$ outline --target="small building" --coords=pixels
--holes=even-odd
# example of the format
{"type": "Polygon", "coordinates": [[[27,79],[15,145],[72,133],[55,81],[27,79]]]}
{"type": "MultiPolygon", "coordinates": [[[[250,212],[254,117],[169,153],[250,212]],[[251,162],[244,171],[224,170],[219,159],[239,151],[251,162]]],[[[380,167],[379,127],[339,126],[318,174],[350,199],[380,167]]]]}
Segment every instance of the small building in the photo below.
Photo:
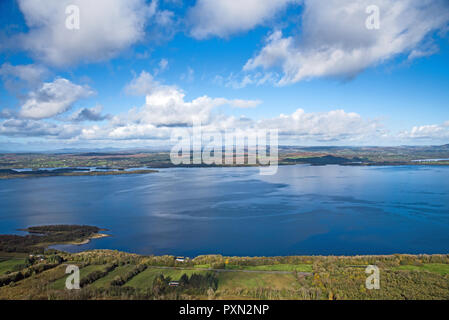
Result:
{"type": "Polygon", "coordinates": [[[179,282],[177,281],[170,281],[169,284],[170,285],[168,286],[175,287],[179,286],[179,282]]]}
{"type": "Polygon", "coordinates": [[[185,258],[183,257],[177,257],[176,260],[178,262],[185,262],[185,258]]]}

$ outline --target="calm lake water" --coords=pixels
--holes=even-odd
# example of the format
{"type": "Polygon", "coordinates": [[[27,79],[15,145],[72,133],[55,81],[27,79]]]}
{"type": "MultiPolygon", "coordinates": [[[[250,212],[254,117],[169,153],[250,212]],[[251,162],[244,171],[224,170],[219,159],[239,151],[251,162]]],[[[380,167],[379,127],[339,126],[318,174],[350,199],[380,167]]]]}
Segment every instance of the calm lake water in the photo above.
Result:
{"type": "Polygon", "coordinates": [[[281,166],[275,176],[260,176],[258,168],[223,168],[165,169],[155,174],[130,176],[58,177],[5,180],[0,181],[0,234],[19,233],[17,229],[35,225],[56,224],[87,224],[107,228],[112,237],[95,240],[84,246],[59,246],[66,250],[77,251],[89,249],[113,249],[144,254],[168,254],[188,256],[215,253],[226,255],[257,256],[321,254],[325,255],[413,253],[449,253],[449,167],[413,166],[383,167],[305,166],[281,166]]]}

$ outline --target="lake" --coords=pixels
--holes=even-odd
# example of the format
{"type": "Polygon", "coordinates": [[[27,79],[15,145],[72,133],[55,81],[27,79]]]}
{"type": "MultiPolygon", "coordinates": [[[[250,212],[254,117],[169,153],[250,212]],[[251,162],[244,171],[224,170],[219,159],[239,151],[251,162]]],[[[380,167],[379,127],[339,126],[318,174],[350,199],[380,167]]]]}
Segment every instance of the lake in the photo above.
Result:
{"type": "Polygon", "coordinates": [[[111,237],[94,240],[84,246],[58,246],[58,248],[70,251],[93,249],[112,249],[143,254],[194,256],[202,254],[217,254],[243,256],[383,254],[404,253],[449,253],[449,167],[437,166],[408,166],[378,167],[297,165],[280,167],[275,176],[260,176],[258,168],[180,168],[164,169],[155,174],[127,176],[59,177],[0,180],[0,234],[22,233],[16,230],[30,226],[52,224],[86,224],[107,228],[111,237]]]}

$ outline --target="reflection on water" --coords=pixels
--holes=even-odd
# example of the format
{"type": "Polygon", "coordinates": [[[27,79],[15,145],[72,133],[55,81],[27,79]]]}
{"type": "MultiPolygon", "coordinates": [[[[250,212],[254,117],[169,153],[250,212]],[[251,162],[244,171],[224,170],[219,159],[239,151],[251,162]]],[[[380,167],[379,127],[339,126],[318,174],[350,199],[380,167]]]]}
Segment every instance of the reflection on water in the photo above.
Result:
{"type": "Polygon", "coordinates": [[[230,255],[352,254],[413,253],[449,253],[449,167],[419,167],[413,166],[389,167],[305,166],[282,166],[274,176],[260,176],[258,168],[221,168],[165,169],[156,174],[129,176],[56,177],[7,180],[0,181],[0,199],[2,206],[0,213],[0,233],[18,233],[16,229],[34,225],[55,224],[87,224],[108,228],[112,237],[95,240],[84,246],[58,246],[72,251],[96,248],[114,249],[145,254],[168,254],[192,256],[211,253],[230,255]]]}

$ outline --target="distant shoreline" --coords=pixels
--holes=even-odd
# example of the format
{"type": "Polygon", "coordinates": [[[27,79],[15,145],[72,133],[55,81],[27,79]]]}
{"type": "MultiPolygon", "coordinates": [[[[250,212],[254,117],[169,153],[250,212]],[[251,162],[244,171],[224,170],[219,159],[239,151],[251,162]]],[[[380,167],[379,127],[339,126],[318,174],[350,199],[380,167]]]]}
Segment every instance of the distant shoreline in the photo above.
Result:
{"type": "MultiPolygon", "coordinates": [[[[200,168],[258,168],[263,166],[257,165],[247,165],[244,164],[240,165],[176,165],[155,167],[151,169],[128,171],[123,170],[111,171],[75,171],[53,172],[50,170],[45,170],[48,168],[40,168],[39,170],[29,171],[14,171],[14,169],[0,169],[0,180],[32,178],[55,177],[73,177],[96,176],[108,176],[131,175],[138,175],[154,173],[158,173],[160,169],[183,168],[187,169],[200,168]]],[[[279,163],[278,166],[287,166],[302,165],[319,166],[336,165],[344,167],[373,167],[377,166],[382,167],[388,167],[411,166],[415,167],[434,166],[439,166],[444,167],[449,165],[449,161],[433,161],[418,160],[411,162],[396,162],[390,163],[386,162],[378,163],[321,163],[295,162],[279,163]]]]}
{"type": "Polygon", "coordinates": [[[40,171],[42,172],[34,171],[28,171],[20,172],[12,170],[0,170],[0,180],[3,179],[31,178],[48,177],[57,177],[64,176],[71,177],[94,176],[99,176],[122,175],[142,174],[146,174],[155,173],[159,171],[151,169],[147,170],[123,171],[94,171],[84,172],[74,171],[62,172],[40,171]]]}
{"type": "MultiPolygon", "coordinates": [[[[232,163],[226,164],[227,153],[222,154],[222,160],[210,165],[203,163],[193,164],[191,154],[186,163],[174,165],[169,151],[153,151],[141,149],[116,152],[84,152],[44,153],[0,153],[0,179],[58,176],[91,176],[152,173],[159,169],[178,168],[246,168],[263,167],[259,161],[249,165],[249,152],[247,148],[232,153],[232,163]],[[130,172],[130,168],[136,170],[130,172]]],[[[273,166],[296,165],[296,164],[316,166],[332,165],[369,167],[374,166],[449,166],[449,144],[436,146],[358,147],[343,146],[324,147],[278,146],[277,163],[269,163],[273,166]]]]}

